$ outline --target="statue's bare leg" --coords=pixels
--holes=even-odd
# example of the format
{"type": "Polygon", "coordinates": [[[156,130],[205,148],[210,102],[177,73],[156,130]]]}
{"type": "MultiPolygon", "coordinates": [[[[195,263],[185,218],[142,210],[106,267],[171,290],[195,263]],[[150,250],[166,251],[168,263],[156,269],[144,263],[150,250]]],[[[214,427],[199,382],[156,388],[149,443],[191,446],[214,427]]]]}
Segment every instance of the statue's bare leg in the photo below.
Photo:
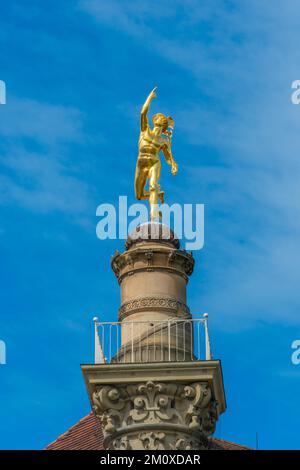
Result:
{"type": "Polygon", "coordinates": [[[145,188],[146,183],[148,175],[148,170],[145,168],[141,168],[137,162],[135,177],[135,193],[136,199],[140,200],[144,199],[148,199],[149,196],[145,194],[144,188],[145,188]]]}
{"type": "Polygon", "coordinates": [[[149,194],[150,192],[149,198],[150,206],[151,220],[158,220],[159,218],[159,214],[157,209],[158,201],[159,198],[161,193],[159,183],[160,173],[161,169],[161,165],[160,161],[157,161],[156,163],[152,165],[149,171],[149,194]]]}

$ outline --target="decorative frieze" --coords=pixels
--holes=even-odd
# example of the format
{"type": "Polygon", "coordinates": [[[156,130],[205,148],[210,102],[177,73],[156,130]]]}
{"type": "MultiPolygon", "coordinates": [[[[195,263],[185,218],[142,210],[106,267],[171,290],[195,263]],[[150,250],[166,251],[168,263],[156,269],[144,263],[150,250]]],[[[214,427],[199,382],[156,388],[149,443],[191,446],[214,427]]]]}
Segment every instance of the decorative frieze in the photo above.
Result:
{"type": "Polygon", "coordinates": [[[123,303],[119,310],[119,321],[121,321],[130,315],[137,312],[146,311],[167,310],[173,315],[179,316],[183,318],[190,318],[190,311],[187,305],[173,298],[161,296],[153,296],[151,297],[144,297],[131,300],[123,303]]]}

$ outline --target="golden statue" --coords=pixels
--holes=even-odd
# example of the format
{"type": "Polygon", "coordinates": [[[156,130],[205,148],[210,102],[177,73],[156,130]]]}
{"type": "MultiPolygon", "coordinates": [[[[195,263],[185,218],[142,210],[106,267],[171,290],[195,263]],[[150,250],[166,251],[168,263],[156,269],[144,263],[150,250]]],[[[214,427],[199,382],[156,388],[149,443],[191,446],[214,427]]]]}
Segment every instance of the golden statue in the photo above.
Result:
{"type": "Polygon", "coordinates": [[[141,125],[139,141],[139,150],[136,168],[135,179],[135,195],[138,200],[149,199],[150,207],[150,220],[158,220],[159,216],[157,211],[158,199],[164,204],[164,193],[160,188],[159,181],[161,168],[161,164],[159,154],[161,149],[167,161],[171,166],[172,175],[177,175],[178,167],[173,158],[171,150],[171,143],[172,133],[174,126],[174,121],[171,117],[167,117],[159,112],[152,117],[154,128],[150,128],[147,115],[151,102],[156,96],[156,86],[146,99],[141,111],[141,125]],[[144,190],[148,179],[149,181],[149,191],[144,190]]]}

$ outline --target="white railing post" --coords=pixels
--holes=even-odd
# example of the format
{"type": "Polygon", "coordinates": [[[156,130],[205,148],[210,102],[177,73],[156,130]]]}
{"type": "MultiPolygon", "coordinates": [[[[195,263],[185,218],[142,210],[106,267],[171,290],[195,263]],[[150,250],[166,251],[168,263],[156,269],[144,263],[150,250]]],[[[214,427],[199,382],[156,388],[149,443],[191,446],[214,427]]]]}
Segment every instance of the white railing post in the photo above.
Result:
{"type": "Polygon", "coordinates": [[[133,364],[134,360],[134,345],[133,330],[133,321],[131,324],[131,361],[133,364]]]}
{"type": "Polygon", "coordinates": [[[171,362],[171,337],[170,324],[170,320],[168,320],[168,361],[171,362]]]}
{"type": "Polygon", "coordinates": [[[98,331],[98,323],[99,325],[98,317],[94,317],[93,319],[94,325],[94,360],[95,364],[97,364],[106,363],[105,356],[104,356],[99,336],[98,331]]]}
{"type": "Polygon", "coordinates": [[[208,327],[208,313],[204,313],[203,317],[204,319],[205,338],[205,359],[207,360],[211,360],[212,358],[210,342],[208,327]]]}

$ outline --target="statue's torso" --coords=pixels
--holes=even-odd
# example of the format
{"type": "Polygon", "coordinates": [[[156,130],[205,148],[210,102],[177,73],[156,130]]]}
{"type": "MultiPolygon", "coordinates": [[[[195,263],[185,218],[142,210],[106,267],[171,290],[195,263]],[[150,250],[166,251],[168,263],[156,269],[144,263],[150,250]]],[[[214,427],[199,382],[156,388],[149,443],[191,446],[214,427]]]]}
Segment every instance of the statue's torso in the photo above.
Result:
{"type": "Polygon", "coordinates": [[[165,143],[165,139],[159,135],[155,135],[149,128],[147,130],[140,133],[139,144],[139,158],[159,159],[159,152],[164,144],[165,143]]]}

